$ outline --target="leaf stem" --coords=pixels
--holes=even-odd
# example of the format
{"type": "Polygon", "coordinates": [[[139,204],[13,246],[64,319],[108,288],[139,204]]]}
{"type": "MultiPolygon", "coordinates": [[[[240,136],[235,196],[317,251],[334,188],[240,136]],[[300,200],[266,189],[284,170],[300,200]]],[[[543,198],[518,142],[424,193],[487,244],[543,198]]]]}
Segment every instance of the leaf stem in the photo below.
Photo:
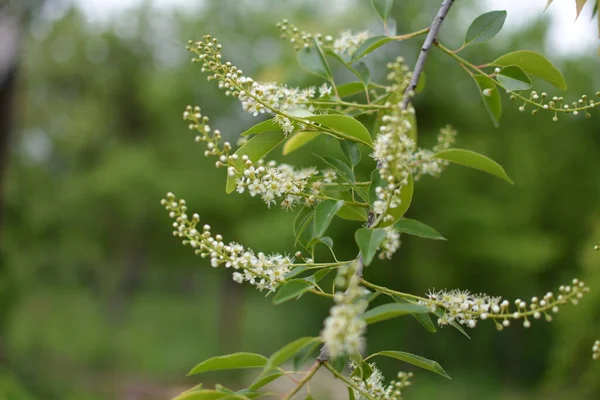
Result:
{"type": "Polygon", "coordinates": [[[405,40],[428,33],[431,29],[431,27],[428,27],[414,32],[402,35],[394,36],[392,38],[398,41],[402,41],[405,40]]]}

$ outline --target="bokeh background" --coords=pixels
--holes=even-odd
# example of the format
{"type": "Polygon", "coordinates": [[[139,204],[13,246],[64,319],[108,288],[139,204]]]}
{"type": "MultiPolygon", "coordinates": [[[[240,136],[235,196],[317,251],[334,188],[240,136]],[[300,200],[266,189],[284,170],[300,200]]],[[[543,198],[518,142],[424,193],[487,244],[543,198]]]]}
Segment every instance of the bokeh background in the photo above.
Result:
{"type": "MultiPolygon", "coordinates": [[[[291,47],[278,39],[275,23],[286,16],[305,30],[334,34],[343,28],[380,30],[367,2],[189,0],[193,7],[167,7],[146,1],[122,9],[100,22],[75,3],[29,0],[0,5],[0,124],[2,161],[0,247],[0,399],[166,399],[201,381],[239,387],[253,377],[245,373],[224,373],[186,378],[187,370],[206,357],[237,351],[271,352],[297,337],[318,334],[330,303],[309,296],[276,307],[258,291],[232,283],[229,272],[212,269],[171,236],[170,222],[158,202],[168,190],[178,194],[223,236],[260,250],[293,252],[292,213],[268,208],[248,195],[224,194],[225,172],[203,157],[203,147],[194,144],[181,115],[186,104],[198,104],[230,141],[256,121],[206,79],[183,49],[188,40],[210,32],[224,44],[224,55],[257,80],[279,80],[295,85],[318,84],[296,65],[291,47]]],[[[519,326],[497,333],[492,323],[479,325],[469,341],[450,327],[428,334],[412,317],[375,325],[369,331],[369,350],[401,349],[438,360],[453,377],[452,381],[418,370],[407,399],[600,399],[600,363],[591,361],[591,346],[600,336],[600,254],[591,249],[600,239],[600,112],[589,119],[565,117],[553,124],[551,115],[522,113],[506,98],[501,128],[493,128],[473,82],[451,59],[433,51],[427,65],[427,88],[416,100],[421,144],[433,143],[438,128],[450,122],[459,130],[458,146],[482,152],[499,161],[516,181],[514,187],[476,171],[450,167],[440,179],[421,179],[409,215],[435,227],[450,240],[441,243],[407,236],[392,262],[376,262],[365,271],[370,279],[404,291],[423,293],[430,288],[464,288],[514,299],[541,295],[578,276],[593,289],[578,307],[565,307],[551,324],[537,322],[528,331],[519,326]]],[[[540,5],[526,22],[505,30],[489,44],[464,52],[477,64],[514,49],[543,50],[562,69],[569,84],[568,100],[600,90],[599,58],[593,46],[578,52],[558,51],[548,30],[554,27],[540,5]]],[[[489,11],[491,2],[461,1],[456,4],[440,36],[446,44],[458,47],[470,20],[480,11],[489,11]]],[[[401,33],[427,26],[438,2],[396,1],[392,12],[401,33]]],[[[418,50],[418,41],[389,45],[373,54],[367,62],[380,77],[386,61],[401,53],[412,65],[418,50]]],[[[349,224],[342,221],[330,229],[341,257],[356,254],[349,224]]],[[[298,152],[291,160],[296,164],[317,164],[312,147],[298,152]]],[[[381,361],[380,366],[389,378],[406,365],[381,361]]],[[[344,398],[325,390],[321,398],[344,398]]],[[[537,90],[557,91],[536,81],[537,90]]]]}

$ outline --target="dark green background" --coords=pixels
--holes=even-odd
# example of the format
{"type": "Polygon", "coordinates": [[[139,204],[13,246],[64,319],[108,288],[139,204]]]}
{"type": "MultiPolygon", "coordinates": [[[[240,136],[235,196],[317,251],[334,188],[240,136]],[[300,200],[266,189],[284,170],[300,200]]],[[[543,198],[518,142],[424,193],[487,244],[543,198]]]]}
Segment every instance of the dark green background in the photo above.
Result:
{"type": "MultiPolygon", "coordinates": [[[[185,378],[188,369],[206,357],[234,351],[271,352],[297,337],[318,334],[331,303],[309,296],[276,307],[258,291],[231,282],[230,271],[214,270],[171,236],[170,222],[158,202],[168,190],[178,194],[217,233],[261,251],[293,252],[292,213],[268,208],[248,195],[224,195],[225,170],[216,170],[188,131],[181,115],[186,104],[198,104],[230,141],[256,121],[207,80],[183,49],[187,41],[211,32],[224,46],[224,56],[257,80],[278,80],[294,85],[320,84],[297,67],[291,45],[279,40],[275,23],[286,16],[305,30],[334,34],[342,29],[380,29],[367,1],[334,16],[324,2],[311,1],[287,6],[284,1],[245,2],[224,0],[207,2],[199,12],[158,11],[143,7],[125,11],[106,26],[89,23],[75,8],[51,21],[35,15],[25,32],[16,100],[17,119],[3,194],[5,200],[0,285],[0,339],[6,358],[0,373],[0,399],[166,399],[204,379],[208,386],[218,382],[237,388],[252,377],[247,374],[227,373],[185,378]]],[[[591,250],[600,237],[600,111],[589,120],[567,116],[554,124],[549,113],[533,117],[503,96],[504,112],[500,129],[493,128],[472,79],[451,59],[433,50],[427,65],[427,88],[415,99],[421,143],[430,147],[440,126],[450,123],[459,130],[457,146],[481,152],[499,161],[517,184],[513,186],[479,172],[452,166],[438,179],[419,180],[409,215],[435,227],[450,240],[441,242],[406,236],[393,261],[373,263],[365,272],[368,279],[399,290],[424,293],[431,288],[465,288],[513,299],[541,295],[578,276],[593,289],[578,307],[565,307],[550,325],[539,320],[527,331],[518,325],[497,333],[492,323],[480,323],[469,341],[449,327],[429,334],[411,317],[374,325],[368,333],[368,350],[395,349],[413,352],[439,361],[453,378],[453,382],[418,370],[406,399],[600,399],[600,363],[591,361],[591,346],[600,336],[600,254],[591,250]]],[[[521,48],[542,50],[547,23],[540,9],[538,21],[520,32],[503,32],[490,43],[465,50],[465,56],[480,65],[505,52],[521,48]]],[[[594,53],[567,59],[551,52],[546,55],[562,69],[570,87],[564,96],[571,101],[600,89],[599,59],[594,53]]],[[[396,1],[393,11],[401,34],[423,28],[434,16],[438,2],[396,1]]],[[[368,61],[374,76],[383,76],[385,62],[401,53],[412,66],[420,40],[391,44],[373,54],[368,61]]],[[[439,37],[447,46],[458,47],[469,22],[461,19],[460,8],[473,6],[458,1],[439,37]]],[[[356,254],[352,233],[358,225],[339,220],[329,230],[341,259],[356,254]]],[[[328,143],[320,141],[290,158],[295,165],[319,165],[312,153],[328,143]]],[[[407,365],[383,361],[380,366],[389,378],[407,365]]],[[[537,91],[557,92],[536,80],[537,91]]]]}

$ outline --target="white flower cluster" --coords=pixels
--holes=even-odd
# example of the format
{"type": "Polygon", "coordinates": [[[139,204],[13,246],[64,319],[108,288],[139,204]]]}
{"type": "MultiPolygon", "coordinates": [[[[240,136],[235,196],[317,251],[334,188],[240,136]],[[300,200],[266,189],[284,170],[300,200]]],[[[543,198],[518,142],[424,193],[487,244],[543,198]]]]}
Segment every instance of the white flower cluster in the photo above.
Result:
{"type": "MultiPolygon", "coordinates": [[[[357,376],[352,377],[353,380],[361,390],[353,389],[355,400],[369,400],[363,393],[364,392],[368,393],[373,398],[380,400],[402,400],[402,391],[407,387],[411,385],[410,379],[413,377],[413,373],[399,372],[397,376],[398,380],[394,380],[390,381],[389,385],[385,386],[385,379],[381,371],[376,366],[373,362],[368,365],[371,368],[372,372],[366,381],[357,376]]],[[[356,365],[351,363],[350,368],[355,371],[356,365]]]]}
{"type": "Polygon", "coordinates": [[[478,320],[490,319],[494,321],[498,330],[510,326],[511,320],[523,320],[523,327],[528,328],[532,325],[528,318],[539,319],[544,316],[547,321],[552,321],[552,313],[558,313],[560,305],[570,302],[576,305],[583,295],[589,291],[584,282],[574,279],[572,285],[564,285],[559,287],[557,297],[551,291],[541,298],[533,297],[529,303],[519,299],[514,301],[515,308],[513,312],[510,307],[510,302],[499,297],[493,297],[483,294],[473,294],[468,291],[455,290],[449,291],[433,291],[427,294],[428,300],[420,302],[433,309],[440,307],[444,310],[444,314],[438,319],[438,324],[442,326],[455,322],[472,328],[476,327],[478,320]]]}
{"type": "MultiPolygon", "coordinates": [[[[258,195],[269,206],[278,202],[276,199],[283,199],[280,204],[282,208],[288,209],[293,209],[294,206],[302,203],[308,206],[314,205],[316,198],[306,192],[312,188],[308,184],[308,179],[318,174],[317,168],[312,167],[296,170],[291,166],[286,164],[277,165],[275,161],[271,161],[265,165],[264,161],[260,160],[254,164],[249,160],[247,156],[242,156],[242,160],[245,165],[242,176],[237,179],[237,190],[240,194],[246,191],[253,197],[258,195]]],[[[234,167],[229,167],[229,172],[230,176],[235,176],[237,172],[234,167]]]]}
{"type": "Polygon", "coordinates": [[[224,166],[230,156],[231,144],[225,141],[221,147],[220,142],[222,136],[219,130],[213,130],[208,124],[209,118],[201,114],[201,109],[197,106],[193,107],[188,105],[183,114],[183,119],[190,122],[189,129],[196,132],[195,141],[206,143],[207,149],[204,154],[208,157],[212,155],[220,157],[216,164],[217,167],[224,166]]]}
{"type": "Polygon", "coordinates": [[[319,33],[313,34],[304,31],[300,31],[295,25],[290,23],[286,18],[276,26],[280,29],[282,39],[288,39],[294,46],[294,50],[298,51],[312,46],[315,39],[324,50],[331,50],[341,56],[352,56],[359,47],[368,39],[374,35],[368,31],[362,31],[354,33],[349,30],[341,31],[338,36],[324,35],[319,33]]]}
{"type": "Polygon", "coordinates": [[[386,232],[386,237],[381,244],[379,250],[380,250],[379,257],[381,259],[391,259],[393,255],[399,249],[401,245],[400,234],[392,225],[388,227],[384,228],[386,232]]]}
{"type": "Polygon", "coordinates": [[[221,235],[212,236],[210,225],[204,225],[201,231],[195,229],[199,222],[199,214],[194,214],[189,218],[185,199],[177,200],[173,193],[168,193],[165,199],[161,199],[161,203],[169,213],[169,218],[174,219],[173,226],[173,235],[183,239],[183,244],[191,246],[197,254],[204,258],[209,257],[213,267],[223,266],[234,269],[233,280],[239,283],[248,282],[261,290],[275,291],[278,286],[283,282],[285,276],[293,267],[293,259],[279,254],[267,255],[261,252],[257,253],[235,242],[225,244],[221,235]]]}
{"type": "Polygon", "coordinates": [[[596,340],[592,348],[592,358],[595,360],[599,360],[600,358],[600,340],[596,340]]]}
{"type": "Polygon", "coordinates": [[[400,57],[394,62],[388,64],[389,73],[387,77],[393,83],[386,89],[391,93],[390,100],[386,105],[389,109],[382,117],[382,122],[379,133],[375,139],[373,156],[376,160],[380,176],[385,185],[377,188],[376,193],[379,199],[374,202],[374,213],[383,215],[388,209],[398,207],[401,201],[400,194],[403,186],[407,184],[410,174],[416,181],[423,175],[438,176],[449,162],[434,157],[435,153],[448,148],[453,144],[456,132],[448,126],[441,129],[436,146],[431,150],[417,148],[415,141],[410,136],[414,119],[414,109],[411,105],[406,109],[402,108],[401,101],[402,95],[406,89],[410,78],[410,72],[404,64],[404,60],[400,57]]]}
{"type": "Polygon", "coordinates": [[[218,86],[225,91],[225,95],[231,95],[239,99],[244,110],[256,116],[265,113],[276,116],[282,130],[286,135],[292,133],[295,129],[297,124],[291,119],[289,115],[306,115],[314,110],[310,103],[316,96],[318,91],[320,98],[331,93],[332,88],[325,84],[318,89],[314,86],[303,89],[291,87],[271,82],[262,83],[254,81],[251,77],[244,76],[242,70],[228,62],[222,63],[221,46],[216,39],[207,34],[202,41],[188,43],[187,49],[198,56],[191,61],[202,63],[202,71],[210,73],[207,79],[218,81],[218,86]]]}
{"type": "Polygon", "coordinates": [[[333,51],[339,55],[345,55],[352,56],[359,47],[368,39],[373,35],[368,31],[364,31],[353,33],[349,30],[345,30],[340,33],[338,37],[334,38],[332,47],[333,51]]]}
{"type": "Polygon", "coordinates": [[[359,279],[355,274],[356,264],[352,263],[340,269],[336,278],[336,284],[338,287],[343,286],[348,282],[346,292],[336,292],[334,296],[335,305],[330,310],[330,315],[324,320],[324,328],[321,334],[325,344],[328,354],[332,358],[350,354],[360,353],[364,347],[365,342],[364,335],[366,331],[367,324],[361,317],[368,306],[365,296],[368,292],[366,289],[360,286],[359,279]]]}

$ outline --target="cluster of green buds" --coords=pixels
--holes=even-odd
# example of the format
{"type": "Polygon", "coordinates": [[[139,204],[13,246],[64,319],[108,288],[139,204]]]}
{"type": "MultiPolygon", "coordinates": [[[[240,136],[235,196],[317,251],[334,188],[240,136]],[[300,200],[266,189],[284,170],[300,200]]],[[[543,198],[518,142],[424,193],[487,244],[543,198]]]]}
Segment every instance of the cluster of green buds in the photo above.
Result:
{"type": "MultiPolygon", "coordinates": [[[[511,100],[521,99],[525,102],[519,107],[519,111],[524,112],[528,106],[533,106],[532,115],[537,115],[539,110],[548,110],[554,112],[553,121],[558,121],[558,113],[569,113],[577,117],[582,111],[587,119],[591,117],[591,115],[588,110],[598,106],[600,106],[600,102],[588,98],[588,95],[582,95],[579,100],[574,101],[570,104],[566,102],[563,97],[557,96],[550,98],[546,92],[539,93],[535,91],[530,91],[529,98],[520,96],[516,94],[511,95],[511,100]]],[[[600,97],[600,91],[596,92],[596,97],[600,97]]]]}
{"type": "Polygon", "coordinates": [[[193,107],[188,105],[183,114],[183,119],[190,122],[188,128],[196,133],[195,141],[199,143],[206,143],[207,149],[204,153],[205,156],[216,156],[220,158],[216,163],[216,167],[222,167],[226,165],[229,158],[229,153],[232,148],[231,144],[227,141],[220,145],[222,137],[220,130],[214,130],[208,125],[209,119],[208,117],[201,114],[201,109],[197,106],[193,107]]]}

